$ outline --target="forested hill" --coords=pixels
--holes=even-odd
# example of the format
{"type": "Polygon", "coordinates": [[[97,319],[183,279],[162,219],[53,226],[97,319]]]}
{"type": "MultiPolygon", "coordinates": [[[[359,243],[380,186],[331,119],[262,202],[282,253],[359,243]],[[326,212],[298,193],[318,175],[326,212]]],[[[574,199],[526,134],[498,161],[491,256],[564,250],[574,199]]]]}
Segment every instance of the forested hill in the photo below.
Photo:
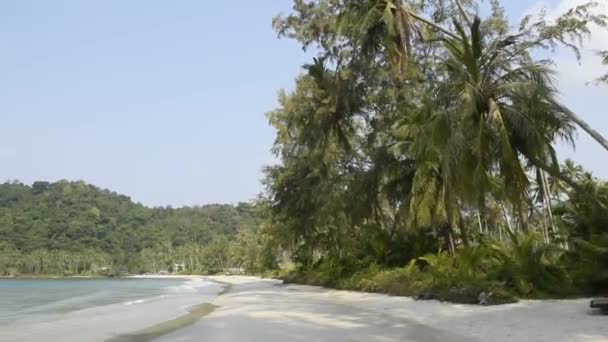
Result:
{"type": "Polygon", "coordinates": [[[172,208],[149,208],[134,202],[128,197],[81,182],[60,181],[55,183],[36,182],[31,186],[16,182],[0,184],[0,274],[21,273],[78,273],[89,272],[91,265],[111,265],[115,268],[133,271],[153,271],[145,266],[151,262],[141,256],[149,255],[156,271],[169,268],[173,262],[182,263],[184,258],[172,260],[166,258],[187,246],[205,246],[216,240],[231,241],[239,229],[256,231],[251,205],[244,203],[237,205],[207,205],[198,207],[172,208]],[[58,262],[52,258],[68,259],[65,265],[47,265],[58,262]],[[78,265],[70,265],[76,259],[81,259],[88,255],[87,260],[78,265]],[[164,259],[159,261],[161,254],[164,259]]]}

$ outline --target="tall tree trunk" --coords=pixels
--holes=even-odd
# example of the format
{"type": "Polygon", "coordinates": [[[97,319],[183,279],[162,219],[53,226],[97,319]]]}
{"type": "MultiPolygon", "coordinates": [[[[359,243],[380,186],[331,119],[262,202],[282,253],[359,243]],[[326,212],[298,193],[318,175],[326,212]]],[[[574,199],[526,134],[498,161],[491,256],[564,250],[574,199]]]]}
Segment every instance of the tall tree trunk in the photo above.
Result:
{"type": "Polygon", "coordinates": [[[507,227],[510,233],[513,233],[513,231],[511,223],[507,213],[507,211],[503,204],[501,204],[502,212],[505,219],[506,225],[507,223],[507,227]]]}
{"type": "Polygon", "coordinates": [[[555,238],[557,235],[557,231],[552,211],[551,199],[551,195],[545,171],[541,170],[540,169],[541,175],[543,188],[544,190],[543,191],[545,195],[545,204],[547,209],[551,227],[552,232],[555,238]]]}
{"type": "Polygon", "coordinates": [[[545,221],[545,218],[541,211],[539,209],[540,220],[542,232],[543,234],[543,238],[546,244],[549,244],[549,235],[548,228],[545,221]]]}
{"type": "Polygon", "coordinates": [[[455,244],[453,230],[453,226],[449,223],[447,223],[443,225],[442,230],[443,231],[446,244],[448,252],[450,256],[455,256],[456,252],[456,248],[455,244]]]}
{"type": "Polygon", "coordinates": [[[523,210],[521,203],[518,203],[517,206],[517,212],[520,226],[520,230],[525,233],[528,233],[528,227],[527,223],[523,210]]]}
{"type": "Polygon", "coordinates": [[[460,210],[458,213],[459,222],[460,234],[463,244],[465,247],[469,247],[470,243],[469,242],[468,233],[467,233],[463,218],[462,213],[460,210]]]}
{"type": "Polygon", "coordinates": [[[498,223],[499,234],[499,238],[502,245],[503,242],[503,225],[500,223],[498,223]]]}
{"type": "Polygon", "coordinates": [[[608,140],[605,139],[600,133],[595,130],[589,125],[581,118],[579,116],[572,112],[568,112],[569,117],[581,128],[587,133],[608,151],[608,140]]]}

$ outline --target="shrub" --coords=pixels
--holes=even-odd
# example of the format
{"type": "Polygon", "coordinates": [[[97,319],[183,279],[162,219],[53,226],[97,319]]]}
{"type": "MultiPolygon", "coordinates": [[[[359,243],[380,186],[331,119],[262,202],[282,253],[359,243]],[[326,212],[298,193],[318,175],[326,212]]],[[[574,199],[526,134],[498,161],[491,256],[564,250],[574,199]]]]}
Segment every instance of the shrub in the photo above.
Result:
{"type": "Polygon", "coordinates": [[[574,249],[565,253],[562,261],[566,266],[575,287],[580,290],[583,295],[608,295],[608,233],[602,235],[592,236],[591,241],[586,241],[579,239],[572,240],[574,249]]]}
{"type": "Polygon", "coordinates": [[[520,295],[526,297],[542,297],[565,296],[575,294],[573,283],[565,268],[559,261],[563,251],[552,245],[544,245],[537,234],[520,234],[510,233],[511,244],[507,245],[498,245],[494,247],[499,260],[499,265],[490,275],[498,281],[505,282],[508,287],[512,288],[520,295]]]}
{"type": "Polygon", "coordinates": [[[580,274],[583,279],[592,279],[590,272],[596,274],[595,282],[587,286],[598,286],[608,281],[608,273],[602,267],[608,259],[598,258],[598,253],[603,256],[608,249],[588,248],[587,254],[575,254],[565,259],[563,251],[553,246],[546,246],[536,234],[512,234],[510,236],[510,243],[497,245],[482,243],[476,246],[459,248],[455,256],[440,252],[411,260],[405,267],[393,268],[352,258],[324,258],[311,267],[300,267],[284,275],[282,279],[289,282],[371,292],[379,292],[395,295],[472,304],[480,303],[481,294],[490,295],[485,303],[490,304],[499,304],[513,302],[519,297],[562,297],[578,294],[573,281],[580,274]],[[593,267],[582,268],[577,272],[571,272],[573,276],[568,273],[566,260],[572,264],[584,256],[588,259],[594,258],[595,262],[584,261],[593,267]]]}

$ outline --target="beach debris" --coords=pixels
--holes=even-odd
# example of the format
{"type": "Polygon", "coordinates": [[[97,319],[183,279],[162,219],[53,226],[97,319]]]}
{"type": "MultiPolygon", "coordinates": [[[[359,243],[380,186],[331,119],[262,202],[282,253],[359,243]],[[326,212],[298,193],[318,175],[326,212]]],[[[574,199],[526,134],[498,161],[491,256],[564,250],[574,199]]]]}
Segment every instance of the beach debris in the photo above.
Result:
{"type": "Polygon", "coordinates": [[[590,307],[594,309],[598,309],[604,313],[608,313],[608,298],[598,298],[600,299],[595,299],[590,302],[590,307]]]}
{"type": "Polygon", "coordinates": [[[493,294],[493,292],[485,293],[487,292],[481,292],[479,295],[478,300],[478,304],[481,305],[490,305],[490,301],[491,297],[493,294]]]}

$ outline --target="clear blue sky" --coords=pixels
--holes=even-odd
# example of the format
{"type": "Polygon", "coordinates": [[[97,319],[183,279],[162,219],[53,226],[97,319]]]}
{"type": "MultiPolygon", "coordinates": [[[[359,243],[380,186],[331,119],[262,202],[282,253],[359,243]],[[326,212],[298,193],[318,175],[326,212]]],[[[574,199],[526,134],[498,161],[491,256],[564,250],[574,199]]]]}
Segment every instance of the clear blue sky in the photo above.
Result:
{"type": "MultiPolygon", "coordinates": [[[[127,195],[147,205],[188,205],[215,202],[233,202],[251,200],[260,190],[261,168],[274,160],[269,150],[275,137],[263,114],[275,107],[277,90],[290,87],[308,57],[295,42],[277,39],[271,27],[271,16],[291,8],[291,0],[253,1],[162,1],[158,0],[54,1],[5,0],[0,3],[0,116],[0,180],[17,179],[28,183],[37,180],[80,179],[127,195]]],[[[572,86],[563,99],[608,135],[608,121],[599,108],[608,93],[608,89],[572,86]]],[[[599,175],[608,176],[603,160],[608,160],[608,154],[583,138],[574,157],[599,175]]],[[[511,17],[517,18],[531,5],[523,1],[507,1],[511,17]]]]}

